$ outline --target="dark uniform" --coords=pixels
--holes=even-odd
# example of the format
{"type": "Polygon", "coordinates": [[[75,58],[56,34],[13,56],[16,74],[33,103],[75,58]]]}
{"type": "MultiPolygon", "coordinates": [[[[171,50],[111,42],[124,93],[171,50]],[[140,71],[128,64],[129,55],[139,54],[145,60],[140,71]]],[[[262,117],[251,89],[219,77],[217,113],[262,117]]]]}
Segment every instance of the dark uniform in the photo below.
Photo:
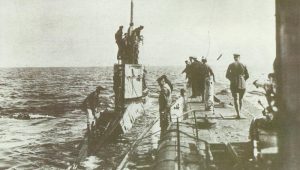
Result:
{"type": "Polygon", "coordinates": [[[238,94],[239,94],[240,99],[241,97],[242,99],[246,89],[246,82],[245,82],[249,77],[248,71],[245,65],[237,61],[235,62],[230,64],[227,70],[226,74],[226,78],[230,80],[230,88],[234,99],[236,99],[238,94]]]}
{"type": "Polygon", "coordinates": [[[141,29],[142,31],[144,27],[142,26],[141,26],[137,28],[132,31],[131,39],[132,43],[132,52],[133,50],[132,57],[132,63],[134,64],[138,64],[139,47],[139,42],[143,40],[143,39],[140,33],[141,33],[141,29]]]}
{"type": "Polygon", "coordinates": [[[123,26],[120,26],[118,30],[115,34],[115,40],[118,46],[118,50],[117,57],[118,60],[121,60],[124,52],[123,53],[124,47],[124,42],[122,41],[123,31],[122,32],[123,26]]]}
{"type": "Polygon", "coordinates": [[[191,65],[191,76],[192,92],[192,97],[200,96],[204,90],[204,86],[203,69],[203,64],[197,60],[195,60],[191,65]]]}
{"type": "Polygon", "coordinates": [[[135,36],[138,38],[138,41],[142,41],[142,37],[140,33],[141,33],[141,29],[142,31],[144,27],[142,26],[137,27],[139,28],[134,29],[135,36]]]}
{"type": "Polygon", "coordinates": [[[242,107],[242,100],[245,93],[246,87],[246,81],[249,77],[248,71],[246,67],[246,66],[239,62],[239,55],[234,55],[235,57],[235,62],[229,65],[229,66],[226,73],[226,78],[230,80],[230,87],[234,101],[234,106],[237,113],[237,118],[240,118],[240,111],[242,107]],[[239,105],[238,107],[238,103],[239,101],[239,105]]]}
{"type": "Polygon", "coordinates": [[[161,136],[166,132],[166,131],[170,121],[170,106],[172,101],[171,98],[171,93],[173,88],[171,82],[167,79],[165,75],[164,75],[157,79],[157,81],[161,88],[159,96],[159,108],[160,118],[161,136]],[[165,83],[162,83],[162,79],[163,79],[165,83]]]}
{"type": "Polygon", "coordinates": [[[199,96],[202,96],[202,102],[204,102],[204,93],[205,87],[206,69],[205,65],[202,62],[198,61],[197,60],[199,67],[198,65],[199,69],[198,71],[199,83],[199,96]]]}
{"type": "Polygon", "coordinates": [[[191,84],[191,65],[188,63],[186,63],[186,67],[185,68],[182,72],[182,73],[186,73],[186,79],[188,80],[187,83],[188,88],[191,84]]]}
{"type": "Polygon", "coordinates": [[[96,120],[95,112],[96,114],[96,109],[99,105],[100,104],[99,95],[101,90],[105,90],[105,88],[101,86],[100,86],[98,87],[97,87],[96,91],[95,91],[88,95],[88,97],[84,100],[83,104],[83,108],[86,112],[87,109],[91,109],[93,115],[96,120]]]}

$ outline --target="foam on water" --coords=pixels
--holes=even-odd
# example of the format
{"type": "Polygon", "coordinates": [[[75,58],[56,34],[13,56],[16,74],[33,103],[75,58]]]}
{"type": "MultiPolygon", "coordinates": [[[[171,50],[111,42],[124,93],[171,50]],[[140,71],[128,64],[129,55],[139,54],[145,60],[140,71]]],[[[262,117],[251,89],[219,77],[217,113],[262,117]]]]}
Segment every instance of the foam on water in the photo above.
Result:
{"type": "Polygon", "coordinates": [[[29,114],[31,120],[32,119],[37,119],[48,118],[52,118],[53,119],[57,117],[53,116],[45,115],[33,114],[29,114]]]}
{"type": "Polygon", "coordinates": [[[88,157],[87,157],[85,161],[80,164],[81,166],[88,170],[90,170],[95,169],[99,167],[101,162],[103,161],[98,158],[99,157],[94,156],[90,156],[88,157]]]}

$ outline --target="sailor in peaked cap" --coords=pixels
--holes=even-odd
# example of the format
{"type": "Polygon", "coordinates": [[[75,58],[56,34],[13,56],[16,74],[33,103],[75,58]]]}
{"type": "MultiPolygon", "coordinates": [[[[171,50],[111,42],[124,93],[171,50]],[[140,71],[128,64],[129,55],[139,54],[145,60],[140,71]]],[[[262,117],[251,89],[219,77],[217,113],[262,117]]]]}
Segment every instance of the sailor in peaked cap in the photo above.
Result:
{"type": "Polygon", "coordinates": [[[235,53],[234,55],[233,53],[234,58],[236,58],[240,57],[240,54],[235,53]]]}

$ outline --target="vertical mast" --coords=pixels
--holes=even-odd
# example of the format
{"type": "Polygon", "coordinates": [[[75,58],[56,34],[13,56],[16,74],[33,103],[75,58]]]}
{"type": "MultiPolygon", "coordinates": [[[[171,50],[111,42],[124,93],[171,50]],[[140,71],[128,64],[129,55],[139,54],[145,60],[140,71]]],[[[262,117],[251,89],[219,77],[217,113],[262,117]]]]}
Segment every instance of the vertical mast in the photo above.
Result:
{"type": "Polygon", "coordinates": [[[133,23],[133,1],[131,0],[131,8],[130,19],[130,23],[133,23]]]}

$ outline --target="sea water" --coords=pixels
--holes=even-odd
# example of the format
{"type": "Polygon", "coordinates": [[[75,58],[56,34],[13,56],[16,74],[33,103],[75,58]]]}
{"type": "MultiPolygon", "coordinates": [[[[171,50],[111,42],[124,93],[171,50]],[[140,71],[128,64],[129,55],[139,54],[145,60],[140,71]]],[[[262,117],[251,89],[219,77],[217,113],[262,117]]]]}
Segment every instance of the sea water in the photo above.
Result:
{"type": "MultiPolygon", "coordinates": [[[[66,169],[74,160],[77,156],[79,149],[78,147],[84,135],[86,126],[86,116],[80,109],[81,103],[88,94],[95,90],[98,85],[106,86],[108,90],[103,92],[101,105],[103,108],[111,106],[113,99],[113,67],[91,67],[87,68],[0,68],[0,169],[66,169]],[[29,114],[31,119],[27,120],[14,119],[12,115],[17,115],[21,113],[29,114]]],[[[100,150],[96,156],[90,157],[81,165],[87,169],[114,169],[123,158],[132,144],[138,137],[145,127],[145,122],[152,120],[157,116],[157,93],[159,89],[156,79],[163,74],[167,75],[173,84],[174,87],[173,98],[176,98],[179,94],[180,89],[185,87],[185,75],[181,74],[184,66],[179,67],[147,67],[147,73],[146,77],[147,85],[150,90],[151,101],[150,105],[145,106],[145,111],[128,134],[122,135],[116,140],[111,142],[104,148],[100,150]]],[[[216,70],[216,80],[228,88],[229,83],[224,77],[224,71],[216,70]]],[[[262,73],[255,73],[250,75],[251,81],[248,81],[249,86],[251,87],[249,91],[256,91],[251,82],[254,79],[266,75],[262,73]]],[[[255,103],[258,97],[264,97],[259,93],[247,93],[245,97],[255,103]]]]}

